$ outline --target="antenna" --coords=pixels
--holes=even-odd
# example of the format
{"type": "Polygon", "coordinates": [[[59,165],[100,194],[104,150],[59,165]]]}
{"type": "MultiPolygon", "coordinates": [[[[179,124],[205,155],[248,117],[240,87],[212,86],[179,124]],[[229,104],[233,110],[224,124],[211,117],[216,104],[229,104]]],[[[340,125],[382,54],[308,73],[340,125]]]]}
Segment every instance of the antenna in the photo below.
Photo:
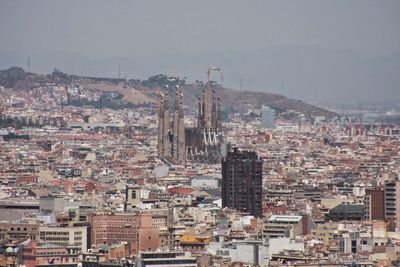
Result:
{"type": "Polygon", "coordinates": [[[28,57],[27,60],[27,72],[31,72],[30,61],[30,57],[28,57]]]}
{"type": "Polygon", "coordinates": [[[121,77],[121,72],[120,63],[118,66],[118,79],[122,78],[121,77]]]}

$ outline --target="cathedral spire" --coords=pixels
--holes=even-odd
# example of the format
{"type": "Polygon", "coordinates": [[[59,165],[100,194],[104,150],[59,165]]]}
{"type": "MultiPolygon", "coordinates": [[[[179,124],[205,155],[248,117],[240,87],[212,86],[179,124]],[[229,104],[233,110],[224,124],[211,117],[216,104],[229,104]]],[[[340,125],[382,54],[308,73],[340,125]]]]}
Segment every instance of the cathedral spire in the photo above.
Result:
{"type": "Polygon", "coordinates": [[[212,108],[211,125],[213,129],[217,128],[217,110],[215,97],[213,94],[212,108]]]}
{"type": "Polygon", "coordinates": [[[161,159],[162,158],[164,157],[163,148],[164,147],[163,142],[163,131],[164,121],[163,123],[164,115],[164,95],[158,90],[156,94],[157,96],[157,108],[158,128],[158,155],[161,159]]]}
{"type": "Polygon", "coordinates": [[[168,86],[166,86],[165,93],[164,102],[163,121],[163,137],[162,135],[163,143],[163,154],[164,158],[170,158],[171,156],[171,151],[170,132],[170,125],[171,127],[170,120],[169,106],[168,91],[168,86]]]}
{"type": "Polygon", "coordinates": [[[218,131],[222,131],[222,127],[221,114],[221,100],[219,96],[217,99],[217,114],[216,123],[216,127],[218,131]]]}
{"type": "Polygon", "coordinates": [[[212,126],[212,95],[211,82],[209,79],[206,83],[205,87],[203,100],[204,108],[203,118],[204,120],[204,127],[207,128],[211,128],[212,126]]]}
{"type": "Polygon", "coordinates": [[[202,114],[202,101],[200,97],[198,97],[198,111],[197,126],[198,128],[202,128],[203,127],[202,124],[203,119],[202,114]]]}

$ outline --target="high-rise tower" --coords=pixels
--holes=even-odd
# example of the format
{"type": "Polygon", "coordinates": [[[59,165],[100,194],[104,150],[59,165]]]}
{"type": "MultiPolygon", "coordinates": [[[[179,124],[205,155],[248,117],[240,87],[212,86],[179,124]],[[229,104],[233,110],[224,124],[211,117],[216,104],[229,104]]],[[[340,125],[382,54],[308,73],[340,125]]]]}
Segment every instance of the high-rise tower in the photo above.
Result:
{"type": "Polygon", "coordinates": [[[227,157],[222,160],[222,206],[232,208],[249,213],[260,218],[262,215],[262,160],[258,158],[257,154],[255,152],[245,151],[240,151],[236,148],[232,151],[228,152],[227,157]]]}
{"type": "Polygon", "coordinates": [[[394,224],[398,228],[400,228],[400,181],[398,178],[391,180],[385,181],[384,189],[385,199],[385,219],[394,224]]]}

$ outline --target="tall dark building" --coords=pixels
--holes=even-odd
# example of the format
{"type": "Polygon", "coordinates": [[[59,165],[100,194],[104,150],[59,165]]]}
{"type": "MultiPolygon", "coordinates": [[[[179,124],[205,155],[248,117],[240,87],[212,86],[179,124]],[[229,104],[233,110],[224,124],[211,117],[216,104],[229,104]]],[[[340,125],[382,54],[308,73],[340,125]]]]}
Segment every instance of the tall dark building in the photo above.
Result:
{"type": "Polygon", "coordinates": [[[379,188],[369,188],[371,189],[366,189],[366,192],[364,198],[364,219],[367,220],[384,220],[385,218],[385,191],[379,188]]]}
{"type": "Polygon", "coordinates": [[[233,150],[228,152],[226,158],[222,159],[222,206],[236,209],[241,211],[248,212],[257,217],[262,217],[262,160],[258,158],[257,154],[255,152],[247,151],[239,151],[236,147],[233,150]]]}
{"type": "Polygon", "coordinates": [[[385,201],[385,219],[390,222],[397,227],[400,228],[400,179],[396,178],[398,179],[394,179],[385,181],[384,187],[385,201]]]}

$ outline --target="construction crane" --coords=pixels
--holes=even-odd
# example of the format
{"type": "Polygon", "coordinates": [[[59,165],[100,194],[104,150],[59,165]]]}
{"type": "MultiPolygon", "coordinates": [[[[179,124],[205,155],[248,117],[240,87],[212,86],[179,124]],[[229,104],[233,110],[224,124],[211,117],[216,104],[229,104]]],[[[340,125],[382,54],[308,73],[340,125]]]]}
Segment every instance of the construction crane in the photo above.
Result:
{"type": "MultiPolygon", "coordinates": [[[[185,66],[181,67],[173,68],[169,69],[172,70],[175,75],[174,74],[171,76],[175,76],[181,78],[180,75],[184,72],[196,70],[195,71],[201,70],[205,70],[207,75],[207,81],[208,83],[211,82],[211,72],[214,71],[219,72],[220,74],[220,82],[222,87],[223,85],[224,79],[221,68],[218,66],[210,66],[206,67],[202,66],[185,66]],[[177,76],[176,73],[179,73],[177,76]]],[[[183,78],[186,79],[186,78],[187,77],[183,78]]]]}
{"type": "Polygon", "coordinates": [[[211,74],[211,71],[216,71],[221,72],[221,68],[219,67],[210,67],[210,65],[207,69],[207,82],[209,83],[211,82],[210,78],[211,74]]]}

